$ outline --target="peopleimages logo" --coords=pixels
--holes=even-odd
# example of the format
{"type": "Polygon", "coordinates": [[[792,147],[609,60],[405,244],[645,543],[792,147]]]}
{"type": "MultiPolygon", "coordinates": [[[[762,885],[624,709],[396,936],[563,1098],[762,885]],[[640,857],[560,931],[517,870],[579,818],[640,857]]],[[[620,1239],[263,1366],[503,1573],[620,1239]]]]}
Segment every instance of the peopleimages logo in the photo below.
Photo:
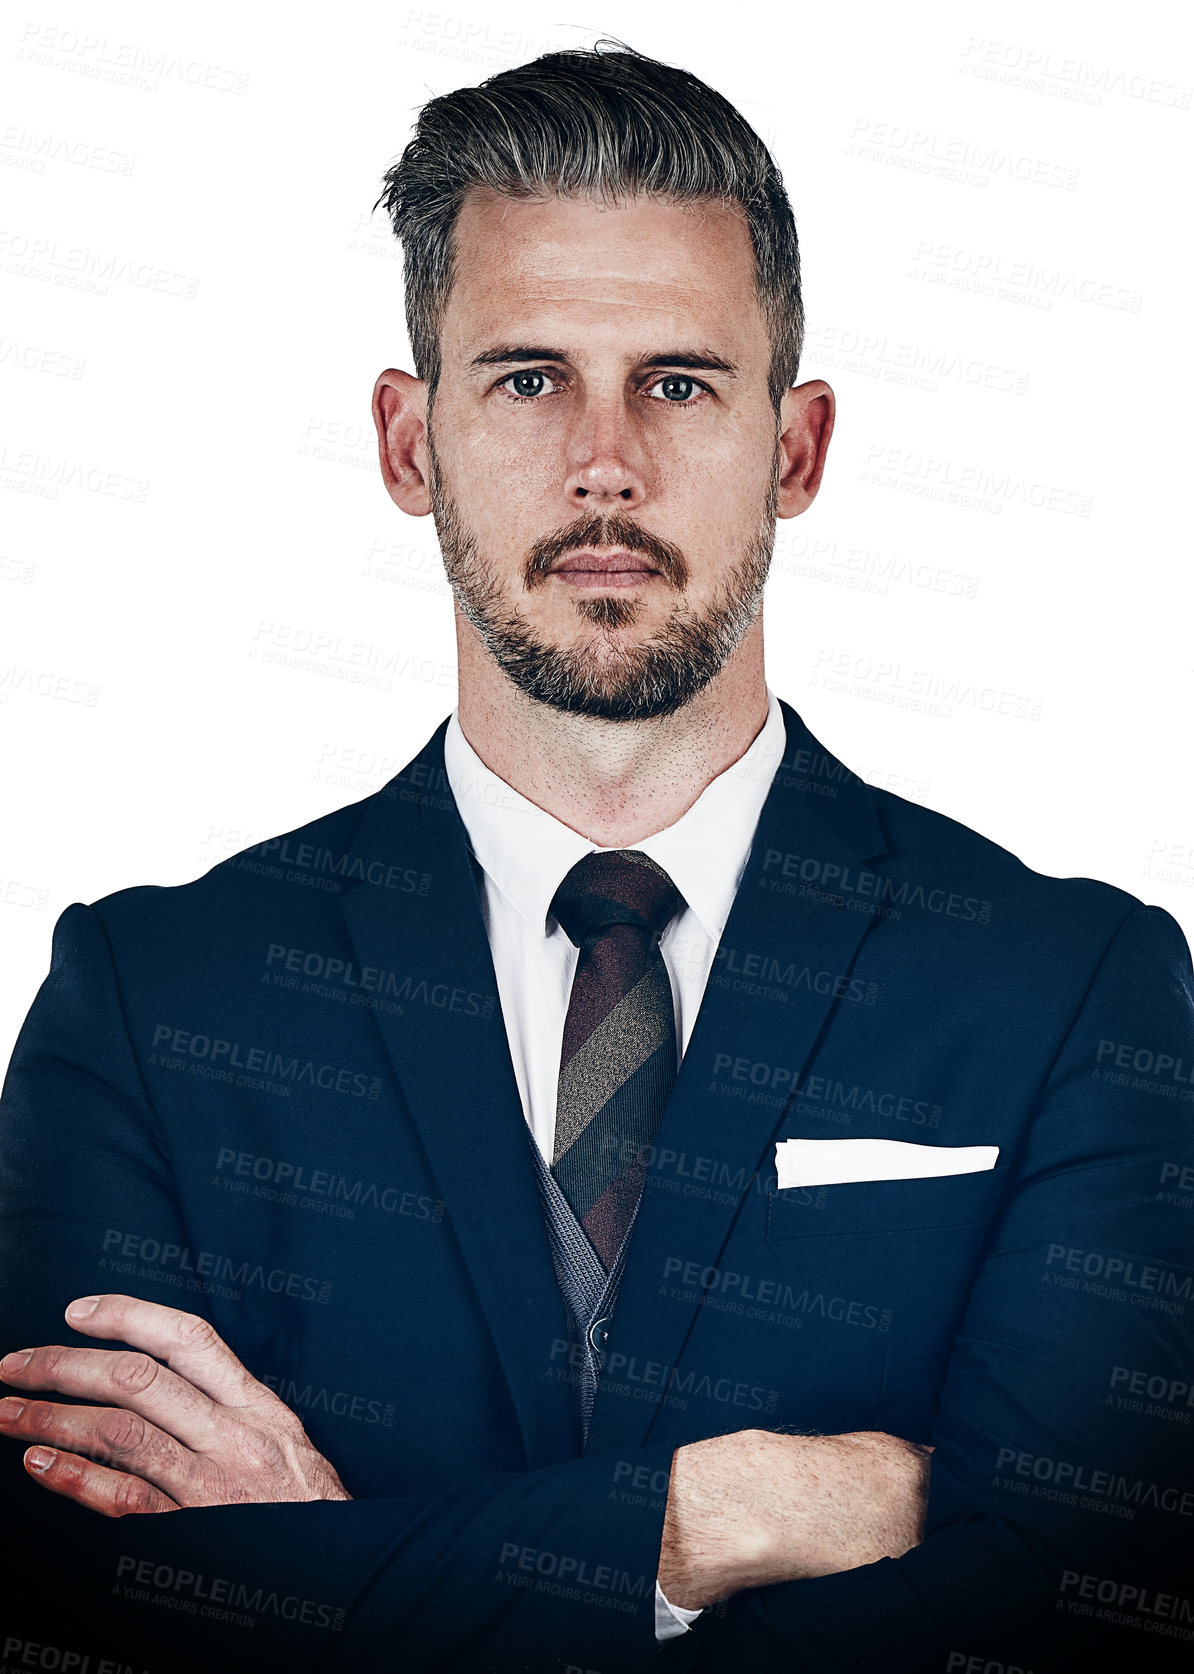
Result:
{"type": "Polygon", "coordinates": [[[1130,1298],[1138,1304],[1180,1313],[1194,1293],[1194,1272],[1179,1270],[1156,1261],[1123,1254],[1049,1244],[1045,1266],[1057,1282],[1073,1275],[1067,1288],[1081,1288],[1095,1294],[1107,1293],[1118,1299],[1130,1298]]]}
{"type": "Polygon", "coordinates": [[[1069,1594],[1141,1616],[1154,1616],[1162,1620],[1194,1624],[1194,1604],[1185,1597],[1157,1591],[1137,1583],[1121,1582],[1108,1578],[1066,1570],[1060,1584],[1060,1593],[1069,1594]]]}
{"type": "Polygon", "coordinates": [[[327,1305],[332,1289],[331,1282],[280,1268],[266,1269],[262,1263],[243,1257],[202,1250],[198,1251],[137,1232],[108,1228],[103,1236],[101,1270],[125,1273],[139,1262],[138,1276],[182,1284],[186,1275],[185,1287],[238,1300],[246,1288],[300,1300],[310,1300],[327,1305]]]}
{"type": "Polygon", "coordinates": [[[1116,1069],[1130,1070],[1139,1075],[1167,1078],[1174,1082],[1194,1084],[1194,1059],[1188,1066],[1182,1057],[1131,1044],[1104,1039],[1099,1041],[1095,1061],[1102,1066],[1109,1058],[1116,1069]]]}
{"type": "Polygon", "coordinates": [[[394,1404],[314,1384],[310,1381],[301,1385],[297,1379],[279,1374],[261,1374],[259,1381],[272,1390],[293,1410],[324,1413],[364,1423],[392,1427],[396,1409],[394,1404]]]}
{"type": "Polygon", "coordinates": [[[158,1024],[154,1029],[153,1046],[148,1061],[152,1066],[160,1054],[165,1067],[171,1067],[169,1060],[174,1056],[280,1082],[309,1085],[324,1090],[375,1101],[380,1097],[381,1078],[347,1068],[321,1064],[263,1046],[255,1046],[177,1028],[171,1024],[158,1024]]]}
{"type": "MultiPolygon", "coordinates": [[[[792,1094],[841,1109],[936,1127],[939,1123],[943,1106],[889,1091],[875,1090],[821,1075],[808,1075],[801,1083],[798,1069],[789,1065],[777,1065],[720,1052],[714,1057],[713,1072],[714,1077],[728,1073],[732,1081],[792,1094]]],[[[674,1157],[675,1153],[660,1153],[664,1157],[674,1157]]],[[[653,1148],[648,1148],[648,1155],[653,1155],[653,1148]]]]}
{"type": "Polygon", "coordinates": [[[380,1005],[382,996],[469,1016],[492,1017],[497,996],[463,990],[444,981],[395,972],[382,967],[357,966],[354,962],[311,950],[270,943],[264,963],[277,985],[300,989],[300,977],[308,979],[301,989],[319,992],[327,991],[355,1003],[380,1005]]]}
{"type": "Polygon", "coordinates": [[[627,1595],[633,1598],[643,1598],[652,1584],[649,1577],[641,1575],[636,1577],[614,1565],[592,1564],[587,1559],[507,1541],[500,1548],[499,1565],[512,1567],[524,1573],[553,1578],[603,1592],[627,1595]]]}
{"type": "Polygon", "coordinates": [[[251,1619],[260,1615],[339,1632],[344,1627],[345,1609],[328,1603],[281,1594],[275,1590],[227,1578],[206,1575],[166,1564],[154,1564],[152,1559],[120,1555],[115,1574],[123,1596],[144,1602],[167,1603],[189,1614],[221,1617],[220,1605],[244,1613],[251,1619]]]}
{"type": "Polygon", "coordinates": [[[1186,1517],[1194,1516],[1194,1490],[1168,1487],[1140,1479],[1130,1480],[1122,1474],[1109,1469],[1093,1469],[1085,1464],[1057,1459],[1008,1447],[998,1449],[995,1471],[1002,1472],[1011,1467],[1011,1475],[1051,1486],[1064,1503],[1081,1504],[1084,1509],[1098,1509],[1098,1501],[1106,1502],[1121,1516],[1133,1517],[1135,1507],[1146,1507],[1186,1517]],[[1079,1493],[1090,1497],[1079,1502],[1079,1493]]]}
{"type": "Polygon", "coordinates": [[[445,1205],[443,1200],[374,1181],[352,1180],[332,1170],[313,1168],[306,1164],[221,1146],[215,1164],[217,1175],[229,1171],[222,1184],[253,1194],[304,1206],[336,1208],[353,1219],[355,1207],[368,1207],[438,1223],[443,1220],[445,1205]],[[250,1188],[250,1180],[258,1184],[250,1188]]]}
{"type": "Polygon", "coordinates": [[[992,909],[990,902],[945,889],[905,879],[897,884],[892,878],[865,870],[853,871],[847,866],[798,853],[769,849],[765,852],[762,871],[766,874],[776,870],[781,877],[809,883],[815,882],[834,894],[853,893],[879,903],[911,908],[916,907],[931,913],[968,922],[989,923],[992,909]]]}

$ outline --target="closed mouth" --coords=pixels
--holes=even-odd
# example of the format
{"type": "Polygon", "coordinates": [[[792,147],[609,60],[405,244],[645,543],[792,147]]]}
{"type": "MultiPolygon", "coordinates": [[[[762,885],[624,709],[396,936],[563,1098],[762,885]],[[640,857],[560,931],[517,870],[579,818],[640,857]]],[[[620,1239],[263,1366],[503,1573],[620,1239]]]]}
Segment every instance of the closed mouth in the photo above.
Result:
{"type": "Polygon", "coordinates": [[[640,579],[661,574],[660,570],[645,555],[623,549],[605,549],[572,553],[558,562],[549,573],[559,577],[572,585],[599,584],[616,587],[632,586],[640,579]]]}

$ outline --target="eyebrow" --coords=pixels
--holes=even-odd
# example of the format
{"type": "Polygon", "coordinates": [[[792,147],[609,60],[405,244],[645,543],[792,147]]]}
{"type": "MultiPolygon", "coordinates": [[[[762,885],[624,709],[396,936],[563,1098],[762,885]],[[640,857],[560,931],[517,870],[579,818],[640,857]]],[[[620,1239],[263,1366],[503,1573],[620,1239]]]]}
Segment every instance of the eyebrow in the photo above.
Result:
{"type": "Polygon", "coordinates": [[[642,357],[636,364],[636,370],[645,370],[655,366],[677,367],[684,370],[699,371],[716,371],[732,377],[738,376],[738,365],[711,350],[703,348],[697,348],[652,353],[642,357]]]}
{"type": "MultiPolygon", "coordinates": [[[[690,348],[671,351],[653,351],[639,358],[633,370],[641,371],[656,367],[674,367],[689,371],[714,371],[736,378],[739,369],[737,365],[711,350],[702,348],[690,348]]],[[[478,355],[470,363],[474,367],[525,363],[531,361],[567,364],[570,357],[561,349],[532,345],[501,345],[478,355]]]]}
{"type": "Polygon", "coordinates": [[[479,354],[472,360],[471,365],[476,367],[506,364],[527,361],[552,361],[558,363],[565,363],[568,357],[560,350],[536,346],[503,345],[479,354]]]}

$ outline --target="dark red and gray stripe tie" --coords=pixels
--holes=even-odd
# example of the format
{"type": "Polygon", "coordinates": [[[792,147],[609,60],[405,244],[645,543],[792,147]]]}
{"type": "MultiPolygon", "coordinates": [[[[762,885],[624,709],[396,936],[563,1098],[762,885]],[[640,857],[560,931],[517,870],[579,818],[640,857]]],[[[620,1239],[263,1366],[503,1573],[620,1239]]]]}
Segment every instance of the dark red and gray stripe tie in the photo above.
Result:
{"type": "Polygon", "coordinates": [[[634,850],[589,853],[567,873],[552,902],[551,912],[580,951],[564,1027],[558,1087],[552,1173],[607,1271],[613,1269],[641,1195],[645,1171],[642,1153],[651,1145],[677,1076],[677,1048],[671,984],[658,945],[660,934],[686,903],[666,872],[647,856],[634,850]]]}

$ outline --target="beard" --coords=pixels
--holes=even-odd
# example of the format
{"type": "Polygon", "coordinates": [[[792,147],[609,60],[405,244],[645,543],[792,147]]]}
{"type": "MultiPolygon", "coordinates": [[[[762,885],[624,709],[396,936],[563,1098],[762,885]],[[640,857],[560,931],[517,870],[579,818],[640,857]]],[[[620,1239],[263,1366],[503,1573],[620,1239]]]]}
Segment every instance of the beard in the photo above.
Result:
{"type": "Polygon", "coordinates": [[[621,645],[614,634],[632,626],[644,610],[643,600],[612,595],[576,599],[572,608],[592,630],[591,636],[575,646],[556,646],[539,637],[524,614],[507,599],[449,493],[429,434],[431,506],[447,577],[458,606],[498,664],[519,689],[537,701],[563,711],[613,721],[645,720],[672,714],[689,702],[720,672],[758,614],[773,549],[779,481],[779,452],[773,459],[771,481],[755,535],[707,604],[698,610],[683,598],[690,569],[679,546],[646,530],[625,513],[583,513],[566,526],[537,540],[524,559],[522,577],[528,592],[545,584],[552,566],[570,552],[619,548],[645,556],[679,595],[662,626],[638,644],[621,645]]]}

